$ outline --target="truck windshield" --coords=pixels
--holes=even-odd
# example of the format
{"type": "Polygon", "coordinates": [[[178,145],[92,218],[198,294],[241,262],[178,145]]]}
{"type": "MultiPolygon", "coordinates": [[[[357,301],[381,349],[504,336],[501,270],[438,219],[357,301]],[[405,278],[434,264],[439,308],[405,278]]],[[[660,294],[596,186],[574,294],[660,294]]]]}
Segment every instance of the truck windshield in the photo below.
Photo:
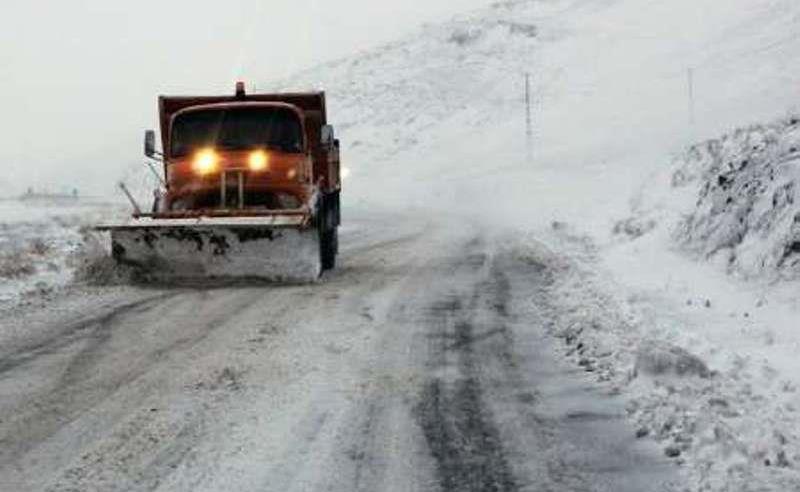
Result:
{"type": "Polygon", "coordinates": [[[225,109],[210,109],[191,111],[177,116],[172,124],[170,151],[173,157],[184,156],[199,148],[208,147],[237,150],[245,150],[255,148],[271,147],[294,153],[303,151],[302,127],[297,115],[290,110],[283,108],[229,108],[225,109]]]}

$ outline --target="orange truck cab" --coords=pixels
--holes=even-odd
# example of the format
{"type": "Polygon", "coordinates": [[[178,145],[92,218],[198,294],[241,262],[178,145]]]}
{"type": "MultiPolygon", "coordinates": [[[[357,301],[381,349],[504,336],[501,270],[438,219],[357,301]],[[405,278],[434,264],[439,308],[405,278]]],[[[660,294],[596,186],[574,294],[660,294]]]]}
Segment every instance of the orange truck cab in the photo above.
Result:
{"type": "Polygon", "coordinates": [[[183,219],[201,217],[302,217],[299,227],[319,227],[323,242],[332,243],[334,257],[338,248],[337,229],[341,221],[340,202],[341,187],[339,142],[327,121],[325,92],[257,94],[245,94],[244,83],[237,83],[235,94],[229,96],[159,97],[159,106],[162,153],[155,150],[155,131],[145,132],[145,155],[163,159],[165,191],[156,200],[151,213],[138,213],[134,215],[154,219],[183,219]]]}

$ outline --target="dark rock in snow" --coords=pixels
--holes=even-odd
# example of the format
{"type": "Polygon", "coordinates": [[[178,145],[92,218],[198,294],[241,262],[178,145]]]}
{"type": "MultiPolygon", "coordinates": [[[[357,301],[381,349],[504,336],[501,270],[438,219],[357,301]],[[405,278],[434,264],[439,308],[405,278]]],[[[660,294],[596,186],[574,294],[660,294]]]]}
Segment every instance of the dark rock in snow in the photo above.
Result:
{"type": "Polygon", "coordinates": [[[709,399],[709,405],[714,406],[727,408],[729,405],[728,401],[722,398],[718,398],[717,397],[709,399]]]}
{"type": "Polygon", "coordinates": [[[642,345],[637,352],[634,369],[635,375],[644,374],[652,376],[672,375],[677,376],[695,376],[703,378],[711,378],[711,372],[705,363],[698,357],[679,347],[660,343],[650,342],[642,345]]]}
{"type": "Polygon", "coordinates": [[[622,235],[626,236],[630,239],[636,239],[648,233],[656,228],[657,224],[655,220],[649,219],[644,219],[637,217],[630,217],[630,218],[619,221],[614,225],[613,232],[616,235],[622,235]]]}

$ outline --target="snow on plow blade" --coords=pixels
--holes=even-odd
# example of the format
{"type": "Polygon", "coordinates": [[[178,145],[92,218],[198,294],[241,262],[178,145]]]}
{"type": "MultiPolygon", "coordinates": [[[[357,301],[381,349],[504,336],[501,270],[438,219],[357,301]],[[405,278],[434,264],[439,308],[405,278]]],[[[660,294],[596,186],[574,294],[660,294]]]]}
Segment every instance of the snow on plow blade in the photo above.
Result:
{"type": "Polygon", "coordinates": [[[279,282],[314,282],[321,275],[321,265],[318,230],[313,227],[305,227],[308,217],[275,215],[252,217],[204,217],[188,219],[162,219],[140,218],[125,224],[102,226],[97,229],[111,231],[112,256],[117,262],[131,267],[153,279],[163,281],[201,281],[211,279],[257,279],[279,282]]]}

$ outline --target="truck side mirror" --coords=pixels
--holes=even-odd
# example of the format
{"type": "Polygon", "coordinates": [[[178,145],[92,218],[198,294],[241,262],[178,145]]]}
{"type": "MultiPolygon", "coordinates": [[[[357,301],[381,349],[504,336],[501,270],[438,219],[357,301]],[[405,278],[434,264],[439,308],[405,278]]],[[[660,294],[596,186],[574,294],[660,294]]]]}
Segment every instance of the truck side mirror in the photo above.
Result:
{"type": "Polygon", "coordinates": [[[335,139],[334,134],[334,130],[333,126],[329,125],[323,125],[321,129],[320,136],[321,143],[324,148],[328,149],[333,147],[335,139]]]}
{"type": "Polygon", "coordinates": [[[144,138],[144,153],[148,158],[152,158],[156,155],[155,144],[155,134],[154,130],[146,130],[144,138]]]}

